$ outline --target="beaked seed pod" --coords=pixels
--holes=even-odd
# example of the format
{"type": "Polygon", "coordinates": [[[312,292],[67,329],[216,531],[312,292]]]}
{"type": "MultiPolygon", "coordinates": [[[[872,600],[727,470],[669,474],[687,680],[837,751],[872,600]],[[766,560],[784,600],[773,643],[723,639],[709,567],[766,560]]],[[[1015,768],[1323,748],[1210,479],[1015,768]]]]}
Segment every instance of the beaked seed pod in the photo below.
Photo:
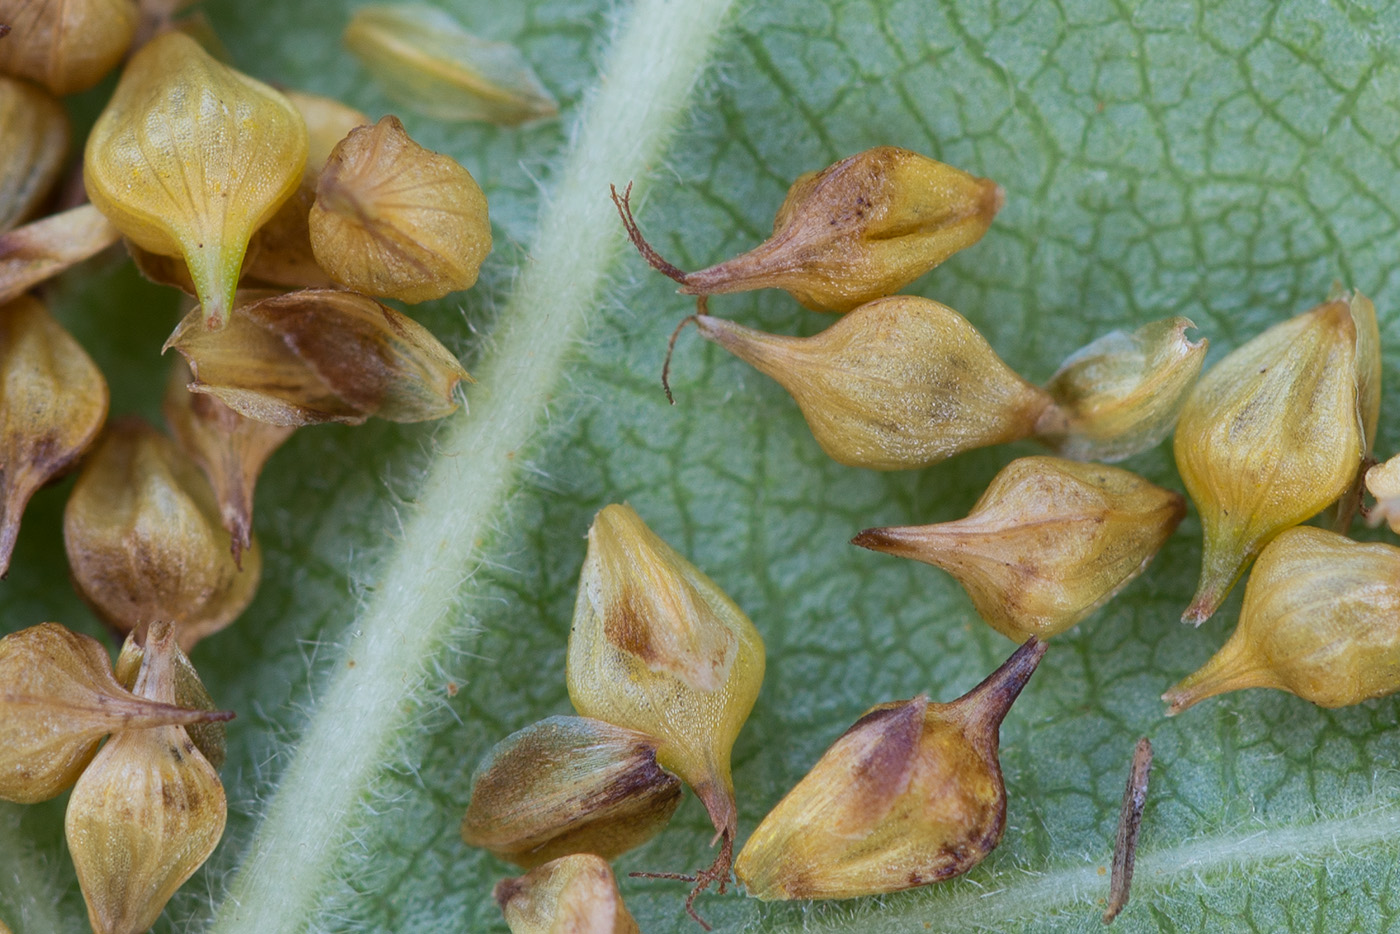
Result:
{"type": "Polygon", "coordinates": [[[528,726],[495,745],[474,773],[469,804],[460,828],[463,841],[482,848],[528,869],[570,853],[593,853],[610,860],[650,839],[664,827],[680,802],[681,780],[656,764],[657,741],[641,733],[589,718],[554,716],[528,726]]]}
{"type": "Polygon", "coordinates": [[[396,116],[386,116],[373,126],[354,129],[334,150],[317,180],[315,201],[309,213],[310,237],[317,261],[337,283],[353,290],[414,304],[472,287],[492,243],[486,198],[469,172],[450,157],[423,148],[411,139],[396,116]]]}
{"type": "Polygon", "coordinates": [[[594,854],[577,854],[563,857],[540,866],[524,876],[504,880],[495,887],[494,898],[500,906],[512,934],[640,934],[637,923],[623,904],[614,875],[606,860],[594,854]]]}
{"type": "Polygon", "coordinates": [[[359,425],[372,416],[400,422],[416,422],[444,417],[459,408],[455,390],[460,381],[471,379],[454,356],[424,328],[406,316],[361,294],[336,290],[305,290],[282,295],[261,293],[242,294],[227,327],[215,333],[200,325],[201,311],[195,308],[177,327],[165,344],[185,357],[195,377],[189,390],[213,395],[234,411],[269,424],[293,427],[330,422],[359,425]]]}
{"type": "Polygon", "coordinates": [[[116,243],[121,236],[116,228],[92,205],[86,204],[0,234],[0,305],[15,299],[31,288],[116,243]]]}
{"type": "Polygon", "coordinates": [[[84,179],[89,198],[130,239],[148,252],[184,258],[193,279],[210,329],[223,327],[231,308],[250,235],[299,187],[309,144],[305,125],[295,108],[277,91],[214,60],[189,36],[169,31],[152,40],[131,58],[111,99],[94,126],[85,148],[84,179]]]}
{"type": "Polygon", "coordinates": [[[1182,618],[1198,625],[1213,614],[1256,555],[1281,531],[1301,523],[1340,498],[1355,483],[1373,433],[1379,397],[1379,342],[1374,307],[1362,295],[1354,294],[1331,300],[1306,313],[1272,327],[1229,354],[1199,381],[1182,412],[1174,440],[1175,459],[1184,484],[1201,515],[1205,538],[1199,589],[1182,618]]]}
{"type": "Polygon", "coordinates": [[[1169,714],[1175,714],[1206,698],[1244,688],[1263,687],[1287,691],[1325,708],[1351,705],[1400,691],[1400,548],[1380,543],[1358,543],[1324,529],[1302,526],[1282,532],[1263,550],[1247,581],[1239,623],[1229,640],[1204,666],[1165,693],[1169,714]]]}
{"type": "Polygon", "coordinates": [[[32,495],[45,484],[68,471],[95,440],[108,414],[109,393],[104,377],[84,350],[35,298],[24,296],[0,307],[0,577],[7,573],[23,513],[32,495]]]}
{"type": "Polygon", "coordinates": [[[684,294],[713,295],[767,288],[782,288],[808,309],[841,313],[894,293],[982,237],[1002,205],[1005,194],[998,184],[904,149],[884,145],[858,153],[820,171],[804,174],[794,182],[776,216],[772,237],[753,250],[709,268],[686,274],[660,257],[641,236],[626,197],[613,196],[632,241],[651,265],[681,283],[684,294]]]}
{"type": "MultiPolygon", "coordinates": [[[[65,815],[65,833],[94,934],[141,934],[153,925],[171,896],[210,856],[222,835],[228,810],[225,795],[215,769],[206,761],[182,727],[170,726],[117,733],[101,750],[76,783],[65,815]]],[[[175,698],[174,628],[166,624],[153,624],[147,637],[146,656],[134,687],[137,695],[170,704],[175,698]]]]}
{"type": "Polygon", "coordinates": [[[95,639],[73,632],[56,623],[43,623],[0,638],[0,799],[29,804],[55,797],[71,785],[96,754],[101,738],[115,731],[229,719],[232,714],[208,710],[185,709],[132,694],[115,679],[108,653],[95,639]]]}
{"type": "Polygon", "coordinates": [[[829,748],[812,769],[761,822],[736,860],[735,873],[750,895],[762,899],[838,899],[894,892],[954,877],[968,871],[989,854],[999,842],[1005,825],[1006,795],[998,758],[1000,724],[1045,653],[1046,645],[1031,638],[994,673],[965,696],[947,704],[929,703],[927,695],[873,707],[829,748]]]}
{"type": "MultiPolygon", "coordinates": [[[[27,82],[0,76],[0,234],[9,229],[29,216],[47,196],[62,169],[69,142],[68,119],[62,105],[49,94],[27,82]]],[[[0,0],[1,11],[5,0],[0,0]]]]}
{"type": "Polygon", "coordinates": [[[895,296],[864,304],[813,337],[800,338],[769,334],[706,315],[696,317],[701,334],[780,383],[794,397],[820,446],[842,464],[887,470],[925,467],[967,450],[1055,431],[1063,427],[1063,417],[1048,395],[1013,372],[966,319],[941,303],[914,296],[895,296]]]}
{"type": "MultiPolygon", "coordinates": [[[[216,711],[217,707],[186,653],[180,648],[177,641],[173,646],[173,657],[175,688],[175,701],[181,708],[205,711],[216,711]]],[[[226,758],[226,727],[223,719],[192,724],[182,724],[197,748],[217,771],[221,768],[226,758]]],[[[129,690],[133,690],[145,657],[145,628],[139,627],[126,636],[113,670],[117,681],[129,690]]]]}
{"type": "Polygon", "coordinates": [[[0,55],[0,71],[39,82],[56,95],[67,95],[92,87],[120,62],[133,40],[139,17],[136,3],[127,0],[0,0],[0,23],[8,24],[11,30],[0,55]]]}
{"type": "Polygon", "coordinates": [[[64,540],[75,585],[80,595],[102,619],[122,634],[156,620],[174,621],[181,647],[187,649],[233,621],[253,599],[260,576],[262,555],[256,544],[244,554],[241,572],[229,550],[217,503],[205,477],[175,444],[138,418],[128,417],[112,423],[79,476],[64,512],[64,540]]]}
{"type": "Polygon", "coordinates": [[[1182,316],[1149,323],[1131,333],[1115,330],[1071,354],[1045,387],[1068,420],[1063,436],[1045,439],[1063,456],[1079,460],[1118,461],[1155,446],[1172,432],[1187,396],[1200,371],[1209,344],[1205,339],[1193,343],[1185,338],[1184,331],[1195,326],[1182,316]]]}
{"type": "Polygon", "coordinates": [[[933,525],[870,529],[853,538],[853,544],[935,565],[953,575],[966,589],[981,617],[1000,633],[1019,642],[1032,635],[1042,640],[1068,630],[1110,599],[1143,571],[1186,514],[1185,498],[1119,468],[1042,456],[1016,459],[999,473],[965,519],[933,525]]]}

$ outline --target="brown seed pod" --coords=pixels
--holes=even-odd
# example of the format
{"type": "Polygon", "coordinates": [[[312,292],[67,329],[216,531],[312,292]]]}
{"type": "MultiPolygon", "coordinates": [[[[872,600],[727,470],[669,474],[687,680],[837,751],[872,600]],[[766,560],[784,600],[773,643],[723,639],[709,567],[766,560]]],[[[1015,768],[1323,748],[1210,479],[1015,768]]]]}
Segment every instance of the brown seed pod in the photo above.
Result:
{"type": "Polygon", "coordinates": [[[131,44],[139,19],[137,5],[129,0],[0,0],[0,21],[11,27],[0,60],[0,71],[41,83],[56,95],[67,95],[92,87],[119,63],[131,44]]]}
{"type": "Polygon", "coordinates": [[[42,89],[23,81],[0,76],[0,234],[31,215],[48,194],[59,176],[69,146],[69,123],[62,105],[42,89]]]}
{"type": "MultiPolygon", "coordinates": [[[[175,701],[181,708],[214,712],[217,707],[187,655],[176,642],[172,647],[175,684],[175,701]]],[[[226,758],[226,728],[223,719],[183,725],[198,749],[216,770],[221,768],[226,758]]],[[[114,674],[118,682],[129,690],[133,689],[145,657],[146,627],[139,627],[126,637],[114,667],[114,674]]]]}
{"type": "Polygon", "coordinates": [[[929,703],[927,696],[875,706],[833,744],[810,771],[761,822],[737,858],[734,871],[750,895],[762,899],[839,899],[898,891],[962,875],[986,857],[1000,841],[1005,822],[1006,794],[998,759],[999,725],[1044,655],[1046,645],[1031,638],[995,672],[965,696],[947,704],[929,703]]]}
{"type": "Polygon", "coordinates": [[[95,440],[107,416],[109,397],[106,380],[82,348],[37,300],[26,295],[0,307],[0,563],[0,575],[7,573],[23,513],[32,495],[45,484],[68,471],[95,440]]]}
{"type": "Polygon", "coordinates": [[[0,304],[16,299],[34,286],[62,272],[117,242],[120,237],[118,230],[92,205],[83,205],[0,234],[0,304]]]}
{"type": "Polygon", "coordinates": [[[559,858],[536,868],[525,876],[503,880],[495,887],[494,898],[501,907],[512,934],[640,934],[637,923],[623,904],[614,875],[606,860],[594,854],[577,854],[559,858]]]}

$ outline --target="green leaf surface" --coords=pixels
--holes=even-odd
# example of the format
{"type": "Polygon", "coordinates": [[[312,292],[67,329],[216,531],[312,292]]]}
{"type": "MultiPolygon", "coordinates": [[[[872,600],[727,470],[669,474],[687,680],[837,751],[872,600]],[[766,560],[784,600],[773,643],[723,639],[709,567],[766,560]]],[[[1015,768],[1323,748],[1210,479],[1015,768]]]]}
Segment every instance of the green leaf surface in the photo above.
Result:
{"type": "MultiPolygon", "coordinates": [[[[497,245],[475,290],[414,311],[481,379],[467,394],[472,411],[439,425],[304,429],[270,463],[259,491],[257,529],[267,555],[264,585],[246,616],[193,653],[216,699],[240,714],[229,733],[229,831],[212,861],[177,897],[156,931],[504,931],[490,888],[513,870],[458,839],[471,770],[493,742],[540,717],[569,711],[562,667],[584,534],[597,508],[625,499],[749,612],[768,644],[768,680],[734,754],[742,836],[869,705],[926,691],[949,700],[987,674],[1014,646],[979,622],[963,592],[942,572],[847,545],[862,527],[957,518],[1022,445],[975,452],[922,471],[886,475],[839,466],[823,456],[783,390],[690,333],[677,346],[670,408],[657,383],[668,334],[690,305],[623,246],[605,184],[636,179],[641,226],[669,259],[695,269],[757,244],[793,177],[875,144],[904,145],[1001,182],[1008,201],[986,238],[912,287],[965,313],[1018,372],[1043,381],[1066,354],[1110,329],[1186,314],[1212,342],[1210,362],[1270,324],[1319,303],[1336,277],[1375,298],[1391,384],[1400,358],[1400,7],[1396,3],[815,0],[701,0],[541,0],[489,4],[442,0],[474,32],[517,43],[563,106],[561,120],[513,130],[401,117],[417,140],[459,158],[489,195],[497,245]]],[[[1157,751],[1133,898],[1116,930],[1377,932],[1400,928],[1400,744],[1394,698],[1328,712],[1276,691],[1234,693],[1166,721],[1158,694],[1209,656],[1231,631],[1239,595],[1198,632],[1176,621],[1194,589],[1201,535],[1194,512],[1142,578],[1054,646],[1001,731],[1010,815],[1001,848],[963,879],[906,894],[827,905],[762,904],[739,895],[702,897],[700,910],[723,931],[1098,931],[1122,786],[1136,738],[1149,734],[1157,751]]],[[[202,6],[238,64],[259,78],[337,96],[375,116],[394,108],[338,43],[350,1],[210,0],[202,6]]],[[[176,301],[111,257],[71,273],[51,293],[58,313],[110,375],[114,410],[157,416],[165,369],[156,352],[175,320],[176,301]]],[[[0,806],[0,918],[20,934],[85,931],[85,913],[63,844],[62,800],[32,807],[0,806]]],[[[69,588],[59,523],[70,480],[34,498],[0,600],[6,633],[51,618],[97,634],[101,630],[69,588]]],[[[708,820],[692,798],[658,839],[619,860],[618,870],[691,870],[710,861],[708,820]]],[[[810,334],[832,322],[776,292],[715,298],[712,311],[768,330],[810,334]]],[[[689,931],[683,884],[623,879],[624,896],[646,932],[689,931]]],[[[1124,465],[1179,490],[1167,444],[1124,465]]],[[[1383,410],[1378,454],[1400,446],[1395,410],[1383,410]]]]}

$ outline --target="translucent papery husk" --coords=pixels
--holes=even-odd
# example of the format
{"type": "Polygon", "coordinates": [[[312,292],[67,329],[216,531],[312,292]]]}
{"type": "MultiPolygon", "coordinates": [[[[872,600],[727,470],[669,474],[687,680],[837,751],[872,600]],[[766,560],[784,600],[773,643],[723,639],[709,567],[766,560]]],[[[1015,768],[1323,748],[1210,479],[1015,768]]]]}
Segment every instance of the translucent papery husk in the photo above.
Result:
{"type": "Polygon", "coordinates": [[[556,115],[559,107],[517,48],[509,44],[481,39],[469,32],[444,10],[421,4],[402,4],[361,6],[353,15],[343,35],[345,45],[366,67],[393,100],[417,113],[445,121],[486,121],[509,126],[556,115]]]}
{"type": "Polygon", "coordinates": [[[51,622],[30,627],[0,638],[0,798],[26,804],[53,798],[73,784],[97,751],[101,738],[115,731],[229,718],[232,714],[177,707],[174,700],[158,702],[134,695],[115,680],[108,651],[93,639],[51,622]]]}
{"type": "Polygon", "coordinates": [[[1113,331],[1072,354],[1044,387],[1067,418],[1064,433],[1043,439],[1062,456],[1078,460],[1118,461],[1155,446],[1170,434],[1204,361],[1209,342],[1204,339],[1194,343],[1186,339],[1185,330],[1195,327],[1189,319],[1177,317],[1149,323],[1133,332],[1113,331]]]}
{"type": "MultiPolygon", "coordinates": [[[[188,656],[176,642],[170,648],[173,654],[175,703],[182,708],[205,711],[217,711],[217,707],[188,656]]],[[[202,723],[184,724],[184,728],[201,753],[216,770],[221,769],[226,757],[226,724],[222,719],[202,723]]],[[[145,657],[145,642],[148,627],[139,627],[125,637],[113,671],[118,682],[128,689],[133,689],[145,657]]]]}
{"type": "Polygon", "coordinates": [[[1367,514],[1368,523],[1373,527],[1385,522],[1393,532],[1400,532],[1400,454],[1382,463],[1371,467],[1365,474],[1365,486],[1376,501],[1367,514]]]}
{"type": "Polygon", "coordinates": [[[190,392],[187,387],[192,375],[183,359],[177,358],[168,381],[163,410],[169,428],[176,441],[203,471],[211,486],[218,504],[223,525],[230,535],[230,547],[236,563],[241,563],[242,552],[251,547],[255,485],[266,461],[291,435],[295,428],[276,425],[246,417],[230,408],[211,394],[190,392]]]}
{"type": "Polygon", "coordinates": [[[1245,688],[1264,687],[1287,691],[1325,708],[1343,707],[1400,691],[1400,549],[1382,543],[1358,543],[1324,529],[1302,526],[1282,532],[1263,550],[1247,581],[1238,627],[1227,642],[1203,667],[1162,695],[1173,715],[1206,698],[1245,688]]]}
{"type": "Polygon", "coordinates": [[[1181,478],[1201,515],[1205,538],[1200,583],[1183,619],[1198,624],[1211,616],[1258,553],[1279,533],[1308,519],[1342,497],[1356,481],[1365,457],[1379,383],[1371,365],[1378,348],[1374,313],[1365,313],[1370,304],[1358,295],[1350,301],[1337,299],[1272,327],[1228,355],[1199,381],[1182,412],[1174,438],[1174,452],[1181,478]]]}
{"type": "Polygon", "coordinates": [[[0,71],[39,82],[56,95],[67,95],[92,87],[119,63],[131,44],[139,19],[136,3],[129,0],[0,0],[0,23],[9,24],[11,30],[0,53],[0,71]]]}
{"type": "Polygon", "coordinates": [[[113,423],[84,467],[71,494],[64,515],[64,540],[75,585],[80,595],[103,620],[123,635],[153,621],[174,621],[181,647],[188,651],[196,642],[230,624],[251,602],[260,579],[261,553],[256,543],[243,554],[241,571],[231,554],[214,495],[204,475],[175,444],[138,418],[126,417],[113,423]]]}
{"type": "Polygon", "coordinates": [[[870,529],[855,537],[853,544],[935,565],[949,572],[964,586],[982,618],[997,631],[1018,642],[1034,636],[1043,640],[1069,629],[1103,605],[1143,571],[1186,514],[1185,498],[1122,469],[1043,456],[1016,459],[999,473],[965,519],[933,525],[870,529]]]}
{"type": "MultiPolygon", "coordinates": [[[[0,234],[32,215],[46,197],[59,177],[69,146],[69,123],[62,105],[47,92],[25,81],[0,76],[0,234]]],[[[8,46],[0,46],[1,53],[8,46]]]]}
{"type": "Polygon", "coordinates": [[[306,128],[296,109],[277,91],[212,59],[194,40],[178,32],[167,32],[152,40],[131,58],[112,98],[96,122],[85,148],[84,180],[90,199],[128,238],[149,252],[182,258],[189,268],[210,328],[223,327],[231,308],[249,238],[300,185],[308,147],[306,128]]]}
{"type": "Polygon", "coordinates": [[[113,245],[120,237],[119,231],[92,205],[86,204],[0,234],[0,304],[13,300],[32,288],[113,245]]]}
{"type": "Polygon", "coordinates": [[[681,781],[655,763],[657,742],[644,734],[589,718],[555,716],[523,728],[495,745],[474,772],[469,804],[461,826],[463,840],[528,869],[570,853],[593,853],[609,860],[645,842],[663,829],[681,800],[681,781]]]}
{"type": "MultiPolygon", "coordinates": [[[[173,894],[210,856],[221,838],[227,815],[226,797],[216,772],[181,726],[119,732],[104,746],[76,783],[65,814],[65,833],[94,934],[140,934],[151,928],[173,894]]],[[[145,658],[135,683],[135,694],[169,704],[175,699],[175,664],[169,650],[174,642],[174,627],[156,623],[148,635],[145,658]]]]}
{"type": "Polygon", "coordinates": [[[640,934],[638,925],[623,903],[613,873],[606,860],[594,854],[577,854],[563,857],[542,865],[523,876],[504,880],[495,887],[494,898],[500,906],[512,934],[640,934]]]}
{"type": "Polygon", "coordinates": [[[819,444],[835,461],[884,471],[925,467],[967,450],[1052,432],[1063,424],[1063,417],[1045,392],[1022,379],[1003,362],[972,325],[954,310],[932,300],[911,296],[894,296],[860,306],[820,333],[806,339],[769,334],[706,315],[697,317],[700,333],[780,383],[794,397],[819,444]]]}
{"type": "Polygon", "coordinates": [[[839,899],[895,892],[961,875],[982,861],[1000,841],[1006,819],[1006,794],[998,759],[1000,724],[1046,652],[1046,645],[1031,639],[973,691],[948,704],[929,703],[927,695],[873,707],[829,748],[806,776],[765,816],[740,853],[734,869],[749,895],[762,899],[839,899]]]}
{"type": "Polygon", "coordinates": [[[453,355],[423,327],[400,313],[365,296],[337,290],[307,290],[269,297],[251,296],[253,300],[237,305],[225,329],[213,333],[201,326],[202,311],[196,308],[180,324],[165,344],[186,358],[195,377],[190,390],[213,395],[240,414],[275,425],[294,426],[332,422],[359,425],[372,415],[401,423],[438,419],[458,409],[455,390],[459,382],[470,378],[453,355]]]}
{"type": "Polygon", "coordinates": [[[23,513],[32,495],[41,487],[70,470],[95,440],[108,414],[109,391],[102,373],[74,338],[50,315],[41,302],[27,295],[0,306],[0,576],[7,574],[23,513]]]}

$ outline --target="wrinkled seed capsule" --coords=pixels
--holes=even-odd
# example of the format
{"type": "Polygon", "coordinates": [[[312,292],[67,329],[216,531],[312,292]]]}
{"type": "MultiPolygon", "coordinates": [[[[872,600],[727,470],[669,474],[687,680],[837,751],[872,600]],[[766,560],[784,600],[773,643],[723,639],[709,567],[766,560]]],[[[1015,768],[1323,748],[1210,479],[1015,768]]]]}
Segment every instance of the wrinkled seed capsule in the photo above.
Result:
{"type": "MultiPolygon", "coordinates": [[[[189,658],[176,642],[172,647],[174,671],[175,703],[182,708],[205,711],[216,711],[217,707],[189,658]]],[[[223,720],[212,720],[208,722],[182,724],[197,748],[217,771],[221,768],[226,758],[226,727],[223,720]]],[[[129,690],[133,689],[145,657],[144,632],[139,628],[128,635],[123,643],[114,668],[114,674],[118,682],[129,690]]]]}
{"type": "Polygon", "coordinates": [[[67,95],[92,87],[118,64],[132,43],[139,17],[137,5],[128,0],[0,0],[0,21],[10,26],[0,58],[0,71],[39,82],[56,95],[67,95]]]}
{"type": "Polygon", "coordinates": [[[512,934],[640,934],[637,923],[623,904],[614,875],[606,860],[594,854],[577,854],[559,858],[536,868],[524,876],[504,880],[495,887],[494,898],[500,906],[512,934]]]}
{"type": "Polygon", "coordinates": [[[45,91],[24,81],[0,76],[0,234],[32,215],[49,193],[61,172],[69,143],[69,123],[62,105],[45,91]]]}

